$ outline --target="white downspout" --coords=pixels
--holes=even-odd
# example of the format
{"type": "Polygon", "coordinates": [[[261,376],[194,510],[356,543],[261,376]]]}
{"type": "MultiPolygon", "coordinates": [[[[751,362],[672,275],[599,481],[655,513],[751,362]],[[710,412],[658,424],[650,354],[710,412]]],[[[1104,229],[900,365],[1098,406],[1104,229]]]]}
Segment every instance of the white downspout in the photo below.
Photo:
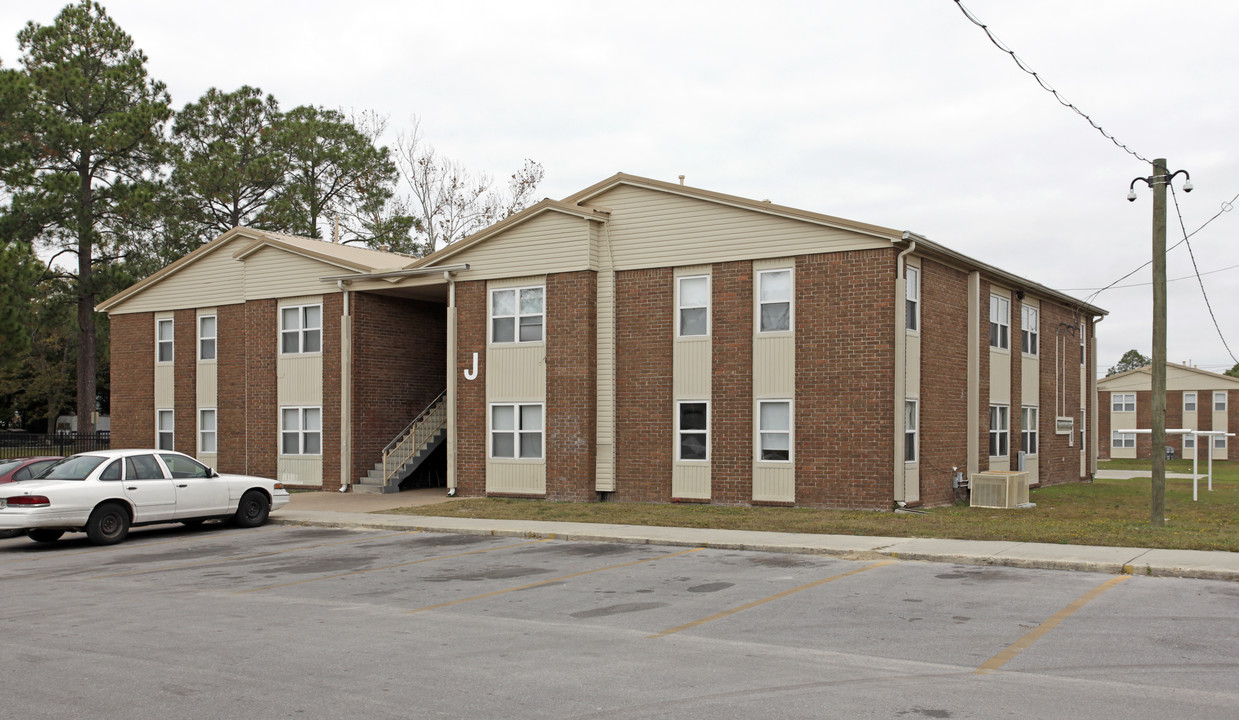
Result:
{"type": "Polygon", "coordinates": [[[352,329],[350,303],[350,294],[343,279],[336,283],[342,294],[342,313],[340,329],[341,364],[340,393],[340,428],[339,437],[340,459],[340,493],[348,492],[351,482],[351,394],[352,362],[352,329]]]}
{"type": "Polygon", "coordinates": [[[456,405],[457,371],[457,317],[455,285],[451,271],[443,271],[444,279],[448,284],[449,294],[447,312],[447,368],[446,400],[447,434],[446,442],[447,448],[447,484],[449,496],[455,496],[457,485],[457,460],[456,445],[457,437],[456,424],[457,420],[456,405]]]}
{"type": "Polygon", "coordinates": [[[893,469],[894,485],[893,499],[897,502],[905,502],[907,498],[906,477],[906,461],[904,444],[905,426],[906,376],[906,258],[916,247],[916,239],[906,231],[901,239],[908,241],[908,247],[897,255],[896,262],[894,350],[894,417],[893,469]]]}

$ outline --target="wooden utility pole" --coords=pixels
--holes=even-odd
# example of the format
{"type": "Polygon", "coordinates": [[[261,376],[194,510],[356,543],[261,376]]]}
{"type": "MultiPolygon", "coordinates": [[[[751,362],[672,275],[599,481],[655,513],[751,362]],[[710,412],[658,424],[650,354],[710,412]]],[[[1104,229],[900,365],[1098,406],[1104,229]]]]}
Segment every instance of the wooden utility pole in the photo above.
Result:
{"type": "Polygon", "coordinates": [[[1153,173],[1149,180],[1153,194],[1153,235],[1152,240],[1153,304],[1151,407],[1152,459],[1151,524],[1154,528],[1165,525],[1165,471],[1166,459],[1165,448],[1167,329],[1167,284],[1166,259],[1167,187],[1170,180],[1166,159],[1154,159],[1153,173]]]}

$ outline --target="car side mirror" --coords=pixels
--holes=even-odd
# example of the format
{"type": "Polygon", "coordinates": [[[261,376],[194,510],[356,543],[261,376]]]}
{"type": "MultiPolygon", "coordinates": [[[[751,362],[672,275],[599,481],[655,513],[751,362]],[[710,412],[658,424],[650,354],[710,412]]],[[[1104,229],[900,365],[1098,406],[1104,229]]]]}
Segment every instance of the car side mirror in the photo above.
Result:
{"type": "Polygon", "coordinates": [[[208,467],[208,478],[215,478],[220,477],[220,474],[213,468],[208,467]]]}

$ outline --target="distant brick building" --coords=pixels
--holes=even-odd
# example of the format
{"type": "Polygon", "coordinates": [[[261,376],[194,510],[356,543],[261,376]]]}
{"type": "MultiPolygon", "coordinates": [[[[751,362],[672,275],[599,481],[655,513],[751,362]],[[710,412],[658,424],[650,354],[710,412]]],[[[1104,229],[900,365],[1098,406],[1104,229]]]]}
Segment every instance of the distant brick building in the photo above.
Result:
{"type": "Polygon", "coordinates": [[[435,446],[444,458],[447,484],[465,495],[871,508],[951,502],[955,474],[1022,467],[1040,484],[1076,481],[1094,471],[1097,420],[1093,326],[1103,310],[949,250],[919,235],[621,173],[560,201],[546,200],[423,259],[238,228],[101,304],[113,322],[113,442],[120,446],[168,445],[229,471],[268,475],[301,487],[391,489],[435,446]]]}
{"type": "MultiPolygon", "coordinates": [[[[1187,365],[1167,363],[1166,408],[1165,428],[1170,429],[1234,432],[1239,429],[1239,378],[1206,371],[1187,365]]],[[[1125,431],[1151,429],[1151,367],[1146,366],[1103,378],[1098,381],[1100,411],[1099,456],[1103,458],[1151,458],[1152,434],[1125,431]]],[[[1177,457],[1190,459],[1197,458],[1196,436],[1180,433],[1167,433],[1166,445],[1177,457]]],[[[1229,458],[1229,446],[1234,440],[1222,435],[1200,437],[1199,444],[1211,446],[1213,459],[1224,460],[1229,458]]],[[[1207,459],[1208,455],[1200,452],[1199,459],[1207,459]]]]}

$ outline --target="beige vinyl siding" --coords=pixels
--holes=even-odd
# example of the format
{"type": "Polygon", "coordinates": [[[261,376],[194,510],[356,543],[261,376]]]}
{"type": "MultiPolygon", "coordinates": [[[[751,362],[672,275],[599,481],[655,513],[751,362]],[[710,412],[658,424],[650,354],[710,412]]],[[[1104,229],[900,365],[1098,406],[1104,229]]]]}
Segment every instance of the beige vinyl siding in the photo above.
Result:
{"type": "Polygon", "coordinates": [[[488,459],[486,465],[486,493],[503,493],[533,495],[546,495],[546,462],[527,460],[523,461],[488,459]]]}
{"type": "Polygon", "coordinates": [[[795,502],[795,466],[794,459],[795,417],[795,346],[796,310],[794,306],[795,288],[795,264],[792,258],[757,260],[753,264],[753,310],[754,316],[753,363],[752,373],[754,401],[752,440],[753,469],[752,500],[762,502],[795,502]],[[760,284],[759,275],[760,271],[788,269],[792,271],[793,299],[791,331],[760,333],[760,284]],[[764,461],[760,460],[760,442],[758,400],[788,400],[792,402],[792,460],[786,462],[764,461]]]}
{"type": "MultiPolygon", "coordinates": [[[[673,320],[673,406],[667,409],[673,414],[673,427],[678,427],[679,401],[704,401],[709,403],[711,399],[712,335],[679,337],[678,321],[673,320]]],[[[698,499],[709,499],[711,495],[710,461],[679,461],[679,437],[677,432],[672,438],[672,494],[673,498],[698,499]]],[[[679,310],[679,278],[687,276],[711,276],[711,268],[707,265],[676,268],[674,272],[673,304],[666,311],[678,316],[679,310]]],[[[710,305],[708,327],[713,324],[713,277],[710,279],[710,305]]],[[[713,457],[713,448],[707,445],[707,457],[713,457]]],[[[708,411],[712,416],[713,408],[708,405],[708,411]]],[[[712,432],[709,437],[712,444],[712,432]]]]}
{"type": "MultiPolygon", "coordinates": [[[[1112,399],[1107,396],[1105,401],[1101,406],[1101,411],[1109,411],[1111,433],[1122,430],[1131,430],[1138,429],[1136,412],[1115,412],[1109,409],[1112,405],[1112,399]]],[[[1111,446],[1111,458],[1136,458],[1136,448],[1118,448],[1111,446]]]]}
{"type": "MultiPolygon", "coordinates": [[[[1039,326],[1039,339],[1038,356],[1026,355],[1021,352],[1021,390],[1020,395],[1021,399],[1020,418],[1024,406],[1038,406],[1038,441],[1039,445],[1044,443],[1048,433],[1053,435],[1053,425],[1047,425],[1047,421],[1054,421],[1053,413],[1047,414],[1042,412],[1039,392],[1040,386],[1040,356],[1045,345],[1045,339],[1039,326]]],[[[1039,454],[1025,456],[1025,470],[1029,475],[1030,484],[1039,484],[1039,454]]],[[[1081,373],[1082,398],[1087,396],[1087,373],[1081,373]]],[[[1037,308],[1040,318],[1040,302],[1026,298],[1022,303],[1037,308]]],[[[1019,438],[1014,438],[1013,448],[1014,452],[1019,452],[1019,438]]],[[[1023,348],[1021,338],[1019,347],[1023,348]]]]}
{"type": "Polygon", "coordinates": [[[489,402],[521,401],[525,402],[544,401],[546,397],[545,346],[541,343],[524,345],[518,344],[491,345],[487,357],[486,380],[487,398],[489,402]]]}
{"type": "Polygon", "coordinates": [[[238,304],[244,301],[244,264],[231,257],[231,251],[225,247],[199,259],[163,280],[109,309],[110,314],[153,312],[218,305],[238,304]]]}
{"type": "MultiPolygon", "coordinates": [[[[1007,317],[1008,329],[1008,349],[1000,349],[989,345],[989,405],[1008,405],[1008,453],[1007,457],[989,458],[989,470],[1004,471],[1014,467],[1014,456],[1018,450],[1018,437],[1013,437],[1009,430],[1013,427],[1012,418],[1018,417],[1019,407],[1011,407],[1011,352],[1019,353],[1020,338],[1011,332],[1015,325],[1013,318],[1019,307],[1012,300],[1011,292],[1005,289],[991,286],[990,295],[1005,298],[1008,302],[1009,311],[1007,317]]],[[[989,298],[986,296],[983,310],[989,318],[989,298]]]]}
{"type": "Polygon", "coordinates": [[[795,338],[789,334],[771,337],[756,337],[754,341],[753,356],[753,391],[755,397],[767,399],[774,398],[790,398],[794,397],[795,381],[795,338]]]}
{"type": "Polygon", "coordinates": [[[890,247],[889,240],[683,196],[626,185],[621,185],[591,199],[588,206],[611,210],[612,218],[608,224],[617,270],[675,266],[791,256],[795,255],[890,247]]]}
{"type": "Polygon", "coordinates": [[[326,263],[272,247],[265,247],[245,257],[244,275],[246,300],[280,298],[311,292],[329,287],[319,278],[350,272],[346,268],[326,263]]]}
{"type": "Polygon", "coordinates": [[[615,491],[615,441],[616,367],[615,342],[616,278],[610,256],[609,238],[606,227],[598,224],[591,224],[591,229],[595,236],[595,242],[590,245],[595,259],[590,261],[598,266],[597,283],[596,355],[597,359],[596,386],[596,467],[595,476],[596,492],[606,492],[615,491]]]}
{"type": "MultiPolygon", "coordinates": [[[[546,391],[546,336],[555,330],[547,320],[549,299],[544,294],[543,317],[543,341],[523,343],[492,343],[488,345],[486,363],[487,433],[486,492],[537,495],[544,495],[546,490],[546,474],[545,453],[541,459],[491,459],[490,408],[492,403],[543,403],[543,434],[550,423],[545,413],[546,391]]],[[[545,274],[494,280],[488,283],[486,298],[486,314],[489,337],[491,290],[515,287],[546,286],[545,274]]]]}
{"type": "MultiPolygon", "coordinates": [[[[157,345],[151,348],[154,367],[154,404],[157,409],[174,409],[175,378],[174,361],[161,363],[157,361],[157,345]]],[[[152,329],[157,340],[158,320],[174,320],[174,312],[157,312],[154,316],[155,327],[152,329]]],[[[173,357],[178,343],[195,341],[192,339],[177,337],[175,330],[175,322],[173,322],[174,331],[173,338],[173,357]]]]}
{"type": "Polygon", "coordinates": [[[317,456],[289,456],[279,455],[277,461],[277,477],[280,482],[291,485],[318,486],[323,485],[322,466],[322,458],[317,456]]]}
{"type": "Polygon", "coordinates": [[[508,278],[518,275],[547,274],[596,269],[595,254],[589,228],[591,221],[557,212],[547,212],[458,253],[445,262],[450,264],[469,263],[472,269],[458,273],[458,280],[472,280],[508,278]]]}
{"type": "MultiPolygon", "coordinates": [[[[196,369],[196,390],[195,433],[199,432],[200,415],[199,410],[217,408],[218,384],[217,361],[198,359],[196,369]]],[[[203,463],[213,467],[217,464],[217,453],[199,453],[197,457],[203,463]]],[[[217,315],[216,309],[201,309],[197,312],[198,317],[206,315],[217,315]]],[[[218,411],[216,417],[216,428],[217,448],[218,450],[218,411]]],[[[219,338],[217,334],[216,343],[217,356],[218,358],[219,338]]],[[[198,447],[198,439],[196,438],[194,447],[198,447]]],[[[195,358],[199,354],[196,347],[195,358]]]]}
{"type": "MultiPolygon", "coordinates": [[[[919,479],[921,440],[923,436],[921,397],[921,375],[920,371],[922,359],[921,325],[924,315],[921,311],[924,300],[924,289],[922,284],[920,297],[918,301],[918,317],[917,330],[913,331],[908,330],[904,316],[902,326],[893,330],[904,333],[904,401],[913,400],[917,401],[917,445],[918,457],[912,461],[905,459],[903,471],[903,492],[902,499],[906,502],[920,502],[920,488],[919,479]]],[[[908,267],[921,271],[920,259],[910,255],[906,261],[908,267]]],[[[903,416],[903,403],[900,404],[897,422],[905,430],[903,416]]],[[[901,437],[895,441],[902,444],[905,438],[901,437]]],[[[904,298],[898,298],[902,304],[906,298],[906,292],[904,298]]]]}
{"type": "MultiPolygon", "coordinates": [[[[285,307],[318,304],[322,305],[322,295],[281,298],[278,302],[275,325],[268,329],[277,348],[277,413],[282,413],[283,407],[322,407],[323,401],[322,379],[323,375],[322,352],[286,355],[278,352],[279,343],[281,309],[285,307]]],[[[278,477],[286,483],[321,487],[323,474],[321,455],[311,456],[287,456],[280,453],[281,435],[277,432],[276,444],[278,477]]],[[[278,429],[280,420],[277,415],[276,421],[278,429]]]]}

